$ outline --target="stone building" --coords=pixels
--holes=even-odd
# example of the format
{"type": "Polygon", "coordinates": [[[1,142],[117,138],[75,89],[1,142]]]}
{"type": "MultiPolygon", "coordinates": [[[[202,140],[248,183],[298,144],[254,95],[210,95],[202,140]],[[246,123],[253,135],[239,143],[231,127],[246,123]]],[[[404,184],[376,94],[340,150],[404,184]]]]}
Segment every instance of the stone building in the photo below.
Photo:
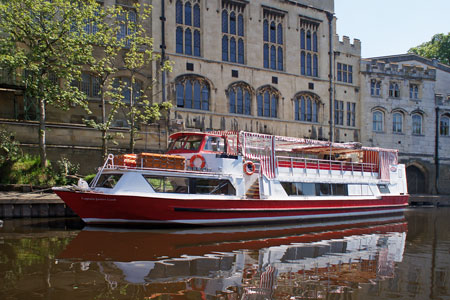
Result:
{"type": "MultiPolygon", "coordinates": [[[[359,115],[361,111],[359,73],[361,54],[361,46],[359,40],[350,41],[348,37],[339,38],[336,34],[336,19],[334,13],[334,0],[319,1],[299,0],[250,1],[246,0],[164,0],[159,1],[141,0],[105,0],[99,2],[106,6],[119,5],[131,10],[134,2],[153,4],[152,17],[145,25],[154,39],[155,50],[160,52],[164,60],[173,61],[173,72],[160,74],[157,62],[137,76],[143,88],[155,81],[155,85],[149,95],[153,102],[171,101],[173,105],[167,119],[153,125],[143,125],[136,147],[138,151],[165,151],[167,134],[181,130],[243,130],[281,135],[348,142],[361,140],[359,115]]],[[[88,94],[93,115],[88,115],[76,106],[67,112],[51,109],[47,112],[49,130],[47,137],[49,158],[56,159],[62,155],[94,166],[99,164],[101,140],[99,132],[83,124],[83,119],[100,118],[99,101],[95,94],[96,88],[94,77],[85,71],[80,87],[88,94]]],[[[6,89],[0,92],[0,105],[5,108],[0,113],[0,123],[6,125],[30,151],[38,149],[36,111],[34,104],[22,96],[23,87],[7,85],[6,89]]],[[[126,152],[128,145],[126,122],[118,115],[113,132],[125,134],[113,151],[126,152]]],[[[117,75],[125,80],[129,75],[124,71],[117,75]]]]}
{"type": "Polygon", "coordinates": [[[449,117],[450,101],[450,67],[421,57],[413,54],[406,54],[366,59],[361,62],[361,103],[362,115],[361,134],[363,144],[382,147],[399,149],[399,159],[407,165],[408,188],[410,193],[450,193],[450,187],[447,183],[450,179],[450,135],[449,131],[450,121],[449,117]]]}
{"type": "Polygon", "coordinates": [[[167,58],[174,62],[174,71],[157,77],[165,98],[175,104],[170,117],[174,128],[205,130],[244,130],[265,133],[330,140],[330,102],[336,102],[336,128],[333,132],[334,138],[341,141],[359,140],[358,100],[360,43],[357,39],[352,45],[346,36],[341,42],[335,34],[334,1],[271,1],[221,0],[209,1],[188,0],[154,1],[152,27],[156,45],[161,44],[167,58]],[[164,14],[160,19],[159,12],[164,14]]]}

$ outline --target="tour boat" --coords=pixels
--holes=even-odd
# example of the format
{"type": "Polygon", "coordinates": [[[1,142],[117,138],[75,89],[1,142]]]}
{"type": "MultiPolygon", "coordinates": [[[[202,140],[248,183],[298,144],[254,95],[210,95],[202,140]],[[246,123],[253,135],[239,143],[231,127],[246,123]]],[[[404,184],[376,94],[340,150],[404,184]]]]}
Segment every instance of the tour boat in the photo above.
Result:
{"type": "Polygon", "coordinates": [[[245,132],[213,131],[209,132],[180,132],[171,135],[167,154],[142,153],[138,154],[109,155],[90,185],[81,180],[77,186],[53,188],[55,192],[85,223],[106,225],[145,224],[157,225],[168,224],[207,225],[211,226],[237,224],[261,224],[287,222],[319,221],[324,219],[369,216],[402,212],[408,204],[408,199],[405,166],[398,163],[398,150],[364,147],[358,143],[340,143],[245,132]]]}

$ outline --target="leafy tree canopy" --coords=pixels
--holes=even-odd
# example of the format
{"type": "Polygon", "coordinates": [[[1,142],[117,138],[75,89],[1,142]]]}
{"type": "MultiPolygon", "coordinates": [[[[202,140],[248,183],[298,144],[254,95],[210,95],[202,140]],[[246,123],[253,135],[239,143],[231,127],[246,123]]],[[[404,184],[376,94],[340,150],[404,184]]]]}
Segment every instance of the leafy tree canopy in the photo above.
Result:
{"type": "Polygon", "coordinates": [[[440,33],[434,35],[431,40],[408,50],[408,53],[413,53],[429,59],[436,59],[440,62],[444,64],[450,65],[450,33],[446,34],[440,33]]]}

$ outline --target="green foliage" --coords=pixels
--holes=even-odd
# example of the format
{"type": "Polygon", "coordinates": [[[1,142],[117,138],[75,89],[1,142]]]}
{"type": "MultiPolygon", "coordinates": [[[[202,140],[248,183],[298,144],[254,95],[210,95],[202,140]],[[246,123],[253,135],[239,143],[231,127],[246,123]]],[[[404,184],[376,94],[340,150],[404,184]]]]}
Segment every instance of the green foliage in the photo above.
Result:
{"type": "Polygon", "coordinates": [[[52,168],[51,164],[48,162],[47,166],[43,167],[39,156],[34,156],[27,154],[23,155],[18,142],[14,140],[14,135],[5,128],[0,128],[0,183],[7,184],[29,184],[35,186],[49,186],[75,184],[80,176],[76,175],[79,169],[79,164],[74,164],[64,157],[60,160],[56,162],[56,168],[52,168]]]}
{"type": "Polygon", "coordinates": [[[413,53],[429,59],[436,59],[440,62],[444,64],[450,65],[450,33],[446,34],[441,33],[433,36],[431,40],[420,45],[412,48],[408,50],[408,53],[413,53]]]}
{"type": "Polygon", "coordinates": [[[63,157],[62,159],[57,161],[57,167],[55,177],[56,180],[58,185],[63,185],[74,184],[77,182],[78,178],[77,174],[79,170],[79,166],[78,164],[74,164],[67,159],[68,158],[63,157]]]}
{"type": "Polygon", "coordinates": [[[0,166],[1,166],[7,162],[13,161],[19,158],[22,154],[19,144],[14,138],[14,135],[10,132],[4,127],[0,127],[0,166]]]}
{"type": "Polygon", "coordinates": [[[89,174],[85,176],[84,177],[83,179],[88,183],[89,183],[95,178],[96,174],[89,174]]]}
{"type": "Polygon", "coordinates": [[[29,184],[35,186],[54,186],[57,182],[53,173],[51,167],[41,167],[40,157],[36,156],[32,156],[28,154],[26,154],[10,164],[5,168],[3,168],[1,179],[1,183],[8,184],[29,184]]]}
{"type": "MultiPolygon", "coordinates": [[[[170,104],[158,105],[152,105],[148,99],[148,94],[152,87],[151,85],[136,91],[136,76],[145,69],[151,67],[152,62],[161,60],[160,54],[154,54],[153,39],[149,36],[150,32],[143,25],[150,22],[151,12],[151,5],[134,4],[134,9],[126,10],[120,6],[100,8],[98,14],[102,20],[108,18],[108,22],[99,22],[98,29],[93,38],[93,43],[103,46],[97,50],[103,52],[88,64],[91,72],[97,79],[100,85],[100,96],[102,104],[102,117],[101,121],[85,120],[86,124],[102,132],[102,140],[103,156],[107,155],[108,144],[117,138],[109,133],[117,114],[123,111],[129,125],[131,138],[130,145],[134,146],[134,135],[137,131],[140,123],[158,119],[162,116],[158,108],[165,108],[170,104]],[[117,78],[120,65],[122,71],[127,71],[131,78],[131,82],[123,82],[117,78]],[[125,94],[129,95],[130,99],[129,103],[124,102],[125,94]],[[127,27],[126,34],[120,31],[127,27]],[[136,21],[135,12],[139,15],[136,21]]],[[[160,71],[171,71],[172,67],[171,62],[165,61],[161,64],[160,71]]]]}
{"type": "Polygon", "coordinates": [[[25,97],[38,101],[40,126],[39,131],[41,161],[46,163],[45,138],[45,111],[48,104],[63,109],[68,109],[72,103],[87,107],[85,95],[75,87],[71,86],[72,81],[80,79],[82,66],[92,61],[93,51],[90,34],[85,32],[85,27],[89,25],[93,26],[97,19],[96,12],[99,6],[95,0],[74,1],[70,0],[11,0],[0,2],[0,31],[2,35],[0,42],[0,67],[12,70],[20,70],[21,74],[18,79],[25,88],[25,97]]]}
{"type": "Polygon", "coordinates": [[[41,164],[40,157],[26,154],[5,165],[1,168],[0,183],[5,184],[25,184],[42,187],[49,187],[63,185],[76,184],[79,177],[77,173],[80,166],[72,164],[68,159],[64,158],[56,162],[56,168],[53,168],[49,162],[47,167],[42,167],[41,164]]]}

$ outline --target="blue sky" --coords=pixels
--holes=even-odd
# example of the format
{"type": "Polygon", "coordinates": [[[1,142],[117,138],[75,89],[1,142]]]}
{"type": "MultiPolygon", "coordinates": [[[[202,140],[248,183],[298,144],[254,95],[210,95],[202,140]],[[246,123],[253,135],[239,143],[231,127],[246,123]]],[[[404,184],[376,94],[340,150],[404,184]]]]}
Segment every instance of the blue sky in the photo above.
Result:
{"type": "Polygon", "coordinates": [[[443,33],[447,34],[450,30],[450,0],[379,0],[375,1],[359,0],[335,0],[335,14],[337,18],[337,32],[342,40],[343,35],[349,36],[351,41],[355,38],[360,39],[362,44],[362,58],[388,55],[403,54],[407,52],[409,48],[413,47],[430,40],[433,35],[437,33],[443,33]]]}

